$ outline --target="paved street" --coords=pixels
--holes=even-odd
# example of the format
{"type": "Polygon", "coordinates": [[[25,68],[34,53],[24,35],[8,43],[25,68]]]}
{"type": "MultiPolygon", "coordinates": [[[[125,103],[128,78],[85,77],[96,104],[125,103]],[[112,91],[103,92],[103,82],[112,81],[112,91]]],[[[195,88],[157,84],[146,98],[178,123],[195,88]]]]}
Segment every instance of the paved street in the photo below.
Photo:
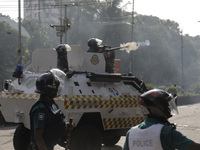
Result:
{"type": "MultiPolygon", "coordinates": [[[[179,111],[179,115],[175,116],[169,120],[172,122],[177,123],[177,129],[190,138],[196,141],[196,142],[200,142],[200,120],[199,122],[200,114],[200,104],[192,104],[194,105],[182,106],[178,107],[179,111]]],[[[0,150],[13,150],[13,146],[12,141],[13,136],[15,127],[1,127],[0,130],[0,150]]],[[[116,146],[111,147],[107,147],[103,146],[102,149],[103,150],[121,150],[125,139],[125,137],[122,137],[120,141],[118,142],[116,146]]],[[[55,150],[62,150],[65,149],[58,146],[56,146],[55,150]]]]}
{"type": "MultiPolygon", "coordinates": [[[[11,126],[13,127],[0,127],[0,150],[14,150],[13,145],[13,136],[15,129],[15,127],[11,126]]],[[[119,142],[116,146],[108,147],[103,146],[102,149],[103,150],[121,150],[122,148],[123,142],[124,144],[125,137],[122,137],[120,141],[119,142]]],[[[55,150],[63,150],[65,149],[59,146],[57,146],[56,145],[55,150]]]]}

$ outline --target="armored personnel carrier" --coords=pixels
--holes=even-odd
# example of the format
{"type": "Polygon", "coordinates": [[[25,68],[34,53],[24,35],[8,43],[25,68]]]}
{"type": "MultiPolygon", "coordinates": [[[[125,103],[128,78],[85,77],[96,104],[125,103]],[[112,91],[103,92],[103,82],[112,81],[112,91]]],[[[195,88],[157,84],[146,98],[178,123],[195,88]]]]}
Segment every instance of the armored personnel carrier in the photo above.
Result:
{"type": "MultiPolygon", "coordinates": [[[[53,49],[36,49],[32,54],[31,65],[23,71],[21,76],[14,80],[5,80],[3,84],[3,90],[0,94],[0,110],[7,122],[12,122],[20,124],[15,131],[13,139],[14,149],[17,150],[27,150],[30,140],[30,124],[29,113],[30,109],[39,96],[38,94],[34,93],[36,80],[40,74],[49,70],[58,76],[61,83],[59,89],[59,96],[55,98],[55,101],[65,115],[68,121],[72,117],[75,125],[71,137],[70,149],[75,150],[100,150],[102,144],[109,145],[115,145],[120,139],[120,137],[125,135],[129,128],[140,123],[145,119],[139,107],[139,103],[140,99],[139,95],[145,91],[146,89],[144,82],[131,75],[124,75],[113,73],[105,73],[105,59],[103,53],[88,53],[83,51],[80,46],[74,45],[76,46],[71,46],[72,50],[68,52],[68,61],[69,71],[65,72],[57,68],[57,52],[53,49]]],[[[64,146],[66,141],[60,141],[59,145],[64,146]]]]}

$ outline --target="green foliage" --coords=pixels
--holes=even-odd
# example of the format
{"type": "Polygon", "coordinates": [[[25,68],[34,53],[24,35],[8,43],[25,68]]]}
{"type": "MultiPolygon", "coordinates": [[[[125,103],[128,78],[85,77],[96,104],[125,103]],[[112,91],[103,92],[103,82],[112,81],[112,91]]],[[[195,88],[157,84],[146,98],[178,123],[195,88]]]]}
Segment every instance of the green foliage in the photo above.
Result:
{"type": "Polygon", "coordinates": [[[157,87],[157,88],[162,90],[166,90],[166,86],[162,85],[160,86],[157,87]]]}
{"type": "MultiPolygon", "coordinates": [[[[9,26],[10,25],[5,22],[0,22],[0,52],[1,56],[0,63],[0,73],[1,71],[0,78],[0,85],[6,79],[11,79],[12,77],[12,70],[14,71],[18,62],[18,52],[17,54],[18,46],[18,32],[14,29],[9,26]]],[[[21,47],[22,55],[26,46],[27,40],[25,37],[22,37],[22,43],[21,47]]],[[[0,91],[1,89],[3,87],[0,87],[0,91]]]]}
{"type": "Polygon", "coordinates": [[[197,84],[193,84],[190,89],[191,92],[195,93],[200,94],[200,83],[195,83],[197,84]]]}
{"type": "Polygon", "coordinates": [[[174,86],[171,86],[167,88],[167,92],[172,94],[173,95],[177,94],[178,91],[176,86],[172,85],[174,86]]]}
{"type": "Polygon", "coordinates": [[[24,56],[23,57],[24,62],[26,62],[26,64],[32,63],[31,62],[31,57],[30,53],[28,49],[27,48],[24,52],[24,56]]]}
{"type": "Polygon", "coordinates": [[[146,86],[148,90],[155,89],[155,85],[148,83],[150,84],[146,84],[146,86]]]}
{"type": "Polygon", "coordinates": [[[32,51],[38,48],[50,48],[54,47],[58,45],[58,37],[57,39],[55,30],[50,27],[48,23],[44,23],[40,24],[39,21],[33,20],[23,20],[23,22],[22,24],[26,29],[30,35],[31,37],[29,41],[28,48],[28,49],[32,51]]]}
{"type": "Polygon", "coordinates": [[[1,81],[11,76],[9,74],[6,70],[8,69],[12,69],[16,66],[17,62],[17,45],[18,47],[17,31],[13,29],[5,22],[0,22],[0,52],[1,56],[0,63],[0,73],[1,71],[0,77],[1,81]]]}

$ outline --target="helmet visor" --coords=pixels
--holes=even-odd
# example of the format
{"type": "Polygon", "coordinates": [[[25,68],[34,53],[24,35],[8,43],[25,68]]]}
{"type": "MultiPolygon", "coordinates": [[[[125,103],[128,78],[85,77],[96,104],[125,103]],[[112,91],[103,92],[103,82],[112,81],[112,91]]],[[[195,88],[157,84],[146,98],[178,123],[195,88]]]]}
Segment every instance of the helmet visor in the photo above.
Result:
{"type": "Polygon", "coordinates": [[[71,47],[67,44],[64,44],[66,48],[67,51],[71,51],[71,47]]]}
{"type": "Polygon", "coordinates": [[[100,46],[102,44],[102,40],[96,38],[95,40],[96,40],[98,46],[100,46]]]}
{"type": "Polygon", "coordinates": [[[171,114],[174,115],[178,115],[179,113],[177,107],[177,96],[173,97],[172,95],[172,99],[168,102],[169,104],[169,106],[171,110],[171,114]]]}
{"type": "Polygon", "coordinates": [[[59,95],[63,93],[62,92],[64,89],[64,82],[66,78],[66,75],[62,70],[55,68],[51,69],[50,72],[54,74],[54,77],[55,75],[58,79],[60,83],[58,87],[58,93],[59,95]]]}

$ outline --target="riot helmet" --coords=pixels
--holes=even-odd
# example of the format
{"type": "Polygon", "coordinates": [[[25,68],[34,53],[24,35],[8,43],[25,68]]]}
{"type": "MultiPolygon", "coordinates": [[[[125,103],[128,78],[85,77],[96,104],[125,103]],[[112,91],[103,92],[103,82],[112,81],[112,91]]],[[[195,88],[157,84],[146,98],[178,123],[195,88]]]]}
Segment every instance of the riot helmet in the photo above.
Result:
{"type": "Polygon", "coordinates": [[[41,74],[37,80],[36,81],[36,88],[35,92],[41,94],[48,96],[48,97],[53,98],[57,96],[58,91],[58,87],[60,83],[58,79],[53,73],[49,72],[41,74]]]}
{"type": "Polygon", "coordinates": [[[60,55],[66,55],[68,51],[71,51],[71,47],[67,44],[59,44],[56,48],[56,50],[59,56],[60,55]]]}
{"type": "Polygon", "coordinates": [[[92,49],[93,49],[94,52],[98,52],[98,49],[102,42],[102,40],[95,38],[90,38],[88,41],[88,46],[92,49]]]}
{"type": "Polygon", "coordinates": [[[163,90],[159,89],[152,89],[154,90],[150,90],[144,93],[139,97],[141,97],[140,106],[142,111],[144,115],[146,115],[150,117],[154,117],[163,119],[167,119],[171,117],[175,114],[178,114],[177,105],[176,107],[176,102],[177,96],[175,97],[168,93],[163,90]]]}

